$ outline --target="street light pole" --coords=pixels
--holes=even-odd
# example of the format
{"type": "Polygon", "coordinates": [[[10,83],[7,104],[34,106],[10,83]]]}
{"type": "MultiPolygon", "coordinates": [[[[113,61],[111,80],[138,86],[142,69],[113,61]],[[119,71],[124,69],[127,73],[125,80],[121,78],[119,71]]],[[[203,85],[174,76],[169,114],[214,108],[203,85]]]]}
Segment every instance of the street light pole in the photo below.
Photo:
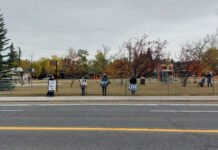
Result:
{"type": "Polygon", "coordinates": [[[213,95],[215,95],[215,92],[214,85],[215,87],[214,82],[215,84],[214,79],[214,75],[212,73],[213,83],[213,95]]]}
{"type": "Polygon", "coordinates": [[[18,46],[18,51],[19,63],[19,68],[21,64],[20,63],[21,52],[21,48],[19,47],[18,46]]]}
{"type": "Polygon", "coordinates": [[[58,93],[58,61],[56,59],[56,90],[58,93]]]}
{"type": "MultiPolygon", "coordinates": [[[[214,75],[212,73],[213,83],[213,95],[215,95],[215,83],[214,78],[215,72],[214,75]]],[[[216,60],[217,64],[218,63],[218,57],[216,60]]],[[[216,68],[217,68],[217,67],[216,66],[216,68]]],[[[218,65],[217,65],[217,66],[218,66],[218,65]]]]}
{"type": "Polygon", "coordinates": [[[31,71],[30,69],[31,82],[31,89],[32,87],[32,54],[31,57],[31,69],[30,67],[31,71]]]}

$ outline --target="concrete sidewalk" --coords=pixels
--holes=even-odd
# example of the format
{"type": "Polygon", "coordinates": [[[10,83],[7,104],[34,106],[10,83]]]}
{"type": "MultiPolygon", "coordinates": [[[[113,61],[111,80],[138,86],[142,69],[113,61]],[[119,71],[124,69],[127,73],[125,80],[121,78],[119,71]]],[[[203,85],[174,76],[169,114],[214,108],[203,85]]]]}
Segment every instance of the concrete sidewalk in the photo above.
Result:
{"type": "Polygon", "coordinates": [[[114,102],[118,102],[122,103],[129,102],[142,102],[140,103],[149,102],[176,102],[180,103],[184,102],[205,103],[218,103],[218,96],[59,96],[49,97],[41,96],[43,97],[37,96],[39,97],[0,97],[0,102],[73,102],[103,102],[101,103],[110,102],[108,103],[114,102]]]}

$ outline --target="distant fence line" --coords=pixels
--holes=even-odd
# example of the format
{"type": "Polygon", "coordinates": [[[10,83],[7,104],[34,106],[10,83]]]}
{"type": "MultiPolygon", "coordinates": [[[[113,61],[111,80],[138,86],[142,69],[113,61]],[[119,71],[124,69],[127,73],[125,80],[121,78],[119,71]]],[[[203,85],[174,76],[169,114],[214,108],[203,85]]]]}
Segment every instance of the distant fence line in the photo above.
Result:
{"type": "MultiPolygon", "coordinates": [[[[142,84],[141,79],[137,79],[137,83],[138,89],[136,92],[136,96],[156,96],[167,95],[172,96],[176,95],[181,96],[185,95],[186,96],[190,95],[194,96],[201,95],[218,95],[218,77],[215,77],[212,79],[213,87],[207,87],[207,81],[205,82],[204,87],[200,87],[198,83],[202,78],[189,77],[187,81],[186,87],[182,86],[181,78],[170,78],[166,81],[160,81],[155,78],[145,78],[144,84],[142,84]]],[[[25,79],[23,83],[18,80],[7,80],[0,80],[0,96],[46,96],[48,88],[48,80],[33,80],[31,82],[25,79]]],[[[60,96],[76,96],[81,95],[81,91],[78,78],[73,80],[69,79],[65,80],[63,79],[58,81],[58,92],[55,92],[55,95],[60,96]]],[[[108,87],[108,95],[115,96],[132,96],[128,89],[129,83],[129,79],[110,79],[111,83],[108,87]]],[[[88,79],[87,91],[87,95],[93,96],[102,95],[101,91],[102,92],[99,79],[88,79]]]]}

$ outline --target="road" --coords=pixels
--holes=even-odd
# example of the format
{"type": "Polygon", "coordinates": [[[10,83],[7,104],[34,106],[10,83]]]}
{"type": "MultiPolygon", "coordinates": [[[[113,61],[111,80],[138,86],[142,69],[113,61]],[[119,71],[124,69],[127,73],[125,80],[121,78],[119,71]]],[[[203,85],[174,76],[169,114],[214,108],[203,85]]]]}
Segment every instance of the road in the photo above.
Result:
{"type": "Polygon", "coordinates": [[[0,149],[5,150],[72,150],[161,150],[197,150],[213,150],[218,149],[218,104],[140,104],[81,104],[37,104],[9,104],[5,103],[0,105],[0,149]]]}

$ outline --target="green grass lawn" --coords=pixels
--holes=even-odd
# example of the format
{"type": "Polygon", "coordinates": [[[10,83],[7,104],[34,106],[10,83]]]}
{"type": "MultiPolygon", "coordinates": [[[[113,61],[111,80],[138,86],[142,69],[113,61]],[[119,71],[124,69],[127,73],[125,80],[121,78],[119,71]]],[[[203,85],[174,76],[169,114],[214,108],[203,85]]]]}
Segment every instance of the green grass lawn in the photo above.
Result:
{"type": "MultiPolygon", "coordinates": [[[[186,87],[183,87],[180,81],[174,81],[169,84],[163,83],[159,81],[156,81],[156,79],[152,79],[154,80],[146,81],[145,85],[140,85],[139,79],[138,82],[138,89],[136,93],[136,96],[156,96],[167,95],[184,96],[211,95],[218,95],[218,81],[215,81],[215,85],[214,88],[209,87],[201,87],[197,86],[197,84],[190,80],[188,82],[186,87]]],[[[45,96],[47,92],[48,89],[47,84],[48,86],[47,80],[33,80],[32,85],[25,82],[25,84],[21,86],[22,85],[18,85],[13,91],[0,91],[0,96],[45,96]]],[[[54,94],[61,96],[73,96],[80,95],[81,93],[78,80],[75,80],[75,81],[71,88],[71,86],[72,80],[58,80],[58,91],[54,94]]],[[[115,96],[126,96],[131,95],[130,91],[128,89],[128,84],[129,83],[125,82],[121,85],[121,80],[119,79],[111,79],[111,83],[108,88],[108,95],[115,96]]],[[[99,80],[88,80],[87,93],[87,95],[93,96],[98,95],[102,95],[101,90],[101,88],[99,80]]]]}

